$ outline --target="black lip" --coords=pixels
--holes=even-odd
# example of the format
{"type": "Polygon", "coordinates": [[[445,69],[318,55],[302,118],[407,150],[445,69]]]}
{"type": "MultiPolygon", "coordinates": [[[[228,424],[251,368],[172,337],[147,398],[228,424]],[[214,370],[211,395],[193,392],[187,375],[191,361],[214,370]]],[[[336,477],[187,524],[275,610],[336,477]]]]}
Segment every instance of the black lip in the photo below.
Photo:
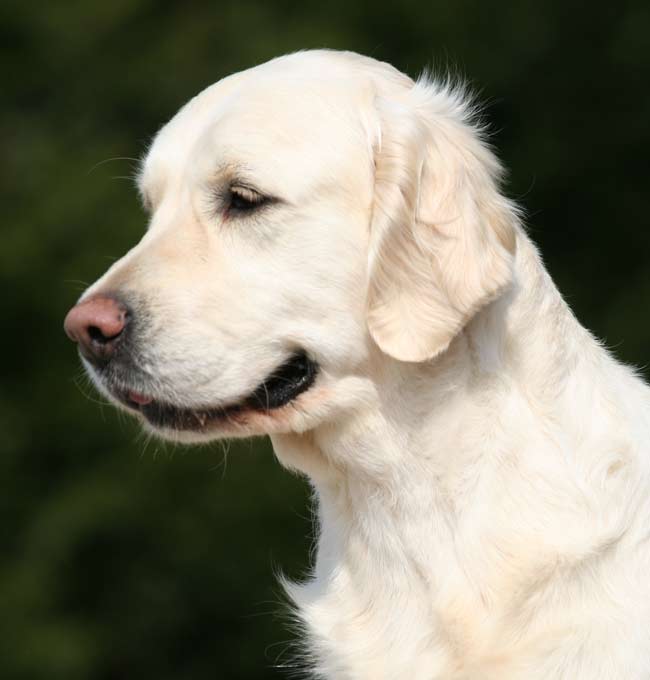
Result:
{"type": "Polygon", "coordinates": [[[245,411],[265,412],[280,408],[286,405],[311,387],[315,381],[318,371],[318,365],[302,350],[293,355],[256,388],[254,392],[240,402],[222,407],[192,408],[180,408],[168,403],[155,401],[142,405],[137,404],[128,398],[128,391],[120,391],[118,398],[130,408],[138,411],[154,426],[179,430],[205,430],[211,424],[245,411]]]}
{"type": "Polygon", "coordinates": [[[245,405],[250,408],[260,408],[264,410],[268,410],[284,406],[312,385],[316,376],[317,368],[315,363],[309,359],[305,352],[298,352],[271,374],[253,393],[246,401],[245,405]]]}

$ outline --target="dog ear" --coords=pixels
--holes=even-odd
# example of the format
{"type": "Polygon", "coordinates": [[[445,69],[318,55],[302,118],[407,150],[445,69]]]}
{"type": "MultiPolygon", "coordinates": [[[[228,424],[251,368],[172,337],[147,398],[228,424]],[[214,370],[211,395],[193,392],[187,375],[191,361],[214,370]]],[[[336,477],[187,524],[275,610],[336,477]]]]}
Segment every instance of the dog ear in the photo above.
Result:
{"type": "Polygon", "coordinates": [[[496,158],[481,140],[480,133],[468,123],[469,115],[463,96],[420,80],[399,101],[377,98],[381,132],[375,151],[375,192],[369,250],[368,325],[371,336],[386,354],[403,361],[424,361],[441,353],[478,310],[499,295],[511,282],[515,239],[516,210],[498,191],[501,167],[496,158]]]}

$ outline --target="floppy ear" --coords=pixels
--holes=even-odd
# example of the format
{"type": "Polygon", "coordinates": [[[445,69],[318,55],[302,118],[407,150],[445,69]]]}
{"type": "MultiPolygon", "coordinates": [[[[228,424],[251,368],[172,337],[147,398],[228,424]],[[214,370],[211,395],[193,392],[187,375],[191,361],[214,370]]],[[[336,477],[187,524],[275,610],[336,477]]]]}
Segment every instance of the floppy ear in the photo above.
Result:
{"type": "Polygon", "coordinates": [[[499,192],[500,164],[468,121],[469,115],[461,94],[420,81],[398,101],[377,99],[381,131],[375,154],[376,178],[369,256],[368,325],[371,336],[386,354],[403,361],[425,361],[445,350],[453,338],[480,308],[498,296],[511,282],[515,239],[516,210],[499,192]]]}

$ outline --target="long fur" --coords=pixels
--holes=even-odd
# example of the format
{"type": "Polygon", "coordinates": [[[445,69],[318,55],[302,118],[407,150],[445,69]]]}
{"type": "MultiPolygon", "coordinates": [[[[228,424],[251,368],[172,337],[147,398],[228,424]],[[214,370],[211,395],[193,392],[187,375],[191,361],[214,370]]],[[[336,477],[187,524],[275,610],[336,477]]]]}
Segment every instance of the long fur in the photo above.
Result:
{"type": "Polygon", "coordinates": [[[245,414],[210,430],[156,432],[186,442],[269,433],[280,461],[308,476],[313,484],[318,518],[318,541],[311,579],[288,587],[304,629],[314,675],[327,680],[639,680],[650,678],[650,391],[633,370],[620,364],[578,323],[551,280],[514,207],[500,192],[501,167],[474,124],[464,93],[427,78],[415,83],[388,65],[347,53],[316,51],[289,55],[219,82],[189,103],[159,134],[147,156],[139,183],[153,214],[146,237],[86,293],[125,291],[138,295],[143,313],[138,335],[143,378],[137,389],[186,407],[231,403],[249,392],[298,345],[321,366],[315,386],[286,407],[266,413],[245,414]],[[230,167],[279,199],[257,216],[235,219],[210,202],[233,182],[230,167]]]}

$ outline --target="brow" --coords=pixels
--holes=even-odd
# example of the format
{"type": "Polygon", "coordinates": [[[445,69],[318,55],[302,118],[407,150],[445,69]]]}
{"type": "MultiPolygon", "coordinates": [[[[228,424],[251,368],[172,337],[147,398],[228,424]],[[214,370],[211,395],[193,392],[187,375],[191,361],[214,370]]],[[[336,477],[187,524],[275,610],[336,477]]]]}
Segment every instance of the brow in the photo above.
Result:
{"type": "MultiPolygon", "coordinates": [[[[214,164],[212,169],[205,181],[209,185],[215,186],[227,183],[231,186],[239,186],[259,192],[265,195],[272,196],[271,192],[265,191],[264,182],[259,179],[249,165],[245,163],[223,160],[214,164]]],[[[155,204],[154,197],[156,180],[151,171],[147,174],[145,173],[146,165],[146,156],[140,160],[136,178],[136,184],[143,206],[147,211],[151,211],[155,204]]]]}
{"type": "Polygon", "coordinates": [[[227,183],[231,186],[237,186],[257,191],[266,195],[271,193],[266,191],[263,180],[260,179],[249,165],[245,163],[224,161],[216,164],[207,179],[208,184],[222,184],[227,183]]]}

